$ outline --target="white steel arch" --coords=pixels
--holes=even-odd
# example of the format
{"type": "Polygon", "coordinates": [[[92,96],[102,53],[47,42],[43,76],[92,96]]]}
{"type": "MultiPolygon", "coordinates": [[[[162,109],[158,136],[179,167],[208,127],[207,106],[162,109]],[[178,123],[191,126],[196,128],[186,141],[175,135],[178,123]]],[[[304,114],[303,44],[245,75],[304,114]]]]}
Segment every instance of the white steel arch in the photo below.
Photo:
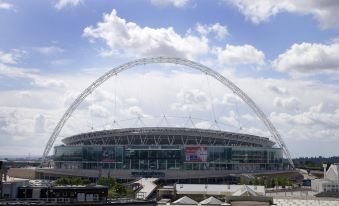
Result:
{"type": "Polygon", "coordinates": [[[107,80],[113,76],[123,71],[139,65],[153,64],[160,63],[165,63],[176,64],[186,66],[200,71],[214,78],[226,86],[231,90],[240,98],[255,112],[258,117],[264,124],[276,142],[282,149],[292,168],[295,168],[294,164],[289,151],[281,136],[270,120],[266,116],[264,113],[255,103],[250,97],[231,81],[212,69],[199,63],[191,61],[186,59],[170,57],[152,57],[150,58],[143,58],[128,62],[112,69],[100,77],[84,90],[75,100],[69,107],[63,115],[51,135],[46,145],[43,153],[41,165],[45,162],[46,157],[49,153],[53,145],[64,125],[69,118],[83,100],[90,94],[99,86],[107,80]]]}

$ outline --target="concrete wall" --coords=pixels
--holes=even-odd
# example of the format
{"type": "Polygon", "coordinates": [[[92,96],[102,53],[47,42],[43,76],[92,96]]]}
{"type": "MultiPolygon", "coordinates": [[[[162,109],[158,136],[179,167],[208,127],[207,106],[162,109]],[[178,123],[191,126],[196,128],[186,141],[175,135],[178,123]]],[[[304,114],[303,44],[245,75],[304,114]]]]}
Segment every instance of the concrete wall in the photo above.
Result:
{"type": "Polygon", "coordinates": [[[36,169],[34,168],[10,168],[8,172],[8,176],[17,178],[28,179],[35,179],[37,178],[36,169]]]}

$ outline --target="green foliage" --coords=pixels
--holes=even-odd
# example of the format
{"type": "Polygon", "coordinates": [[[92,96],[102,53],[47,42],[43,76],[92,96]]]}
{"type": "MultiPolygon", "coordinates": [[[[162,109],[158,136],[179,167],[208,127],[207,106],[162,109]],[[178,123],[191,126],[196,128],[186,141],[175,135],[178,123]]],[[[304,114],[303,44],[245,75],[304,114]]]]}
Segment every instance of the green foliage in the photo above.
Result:
{"type": "Polygon", "coordinates": [[[264,185],[263,179],[261,178],[255,177],[255,178],[253,182],[254,185],[264,185]]]}
{"type": "Polygon", "coordinates": [[[113,178],[111,177],[105,178],[107,177],[100,177],[97,182],[98,185],[104,185],[108,187],[109,188],[108,195],[109,198],[114,198],[124,196],[130,196],[134,195],[134,191],[131,189],[120,183],[116,182],[117,181],[113,178]]]}
{"type": "Polygon", "coordinates": [[[247,179],[241,178],[239,183],[243,185],[243,184],[250,185],[262,185],[266,187],[266,188],[270,188],[278,186],[291,186],[292,184],[292,182],[287,178],[279,177],[279,176],[275,178],[257,177],[253,178],[255,179],[247,179]]]}
{"type": "Polygon", "coordinates": [[[114,188],[116,193],[119,194],[126,194],[127,191],[125,186],[123,184],[119,183],[117,183],[114,188]]]}
{"type": "Polygon", "coordinates": [[[272,186],[272,181],[269,179],[265,179],[264,182],[265,187],[267,188],[271,188],[272,186]]]}
{"type": "Polygon", "coordinates": [[[115,187],[116,183],[117,184],[116,180],[112,177],[107,177],[109,178],[104,177],[100,177],[97,182],[98,185],[104,185],[108,187],[110,189],[114,187],[115,187]]]}
{"type": "Polygon", "coordinates": [[[90,184],[90,181],[88,179],[84,179],[77,177],[61,177],[57,179],[54,183],[54,185],[86,185],[90,184]]]}
{"type": "Polygon", "coordinates": [[[249,182],[245,179],[244,178],[240,178],[240,184],[243,185],[245,184],[246,186],[248,183],[249,182]]]}

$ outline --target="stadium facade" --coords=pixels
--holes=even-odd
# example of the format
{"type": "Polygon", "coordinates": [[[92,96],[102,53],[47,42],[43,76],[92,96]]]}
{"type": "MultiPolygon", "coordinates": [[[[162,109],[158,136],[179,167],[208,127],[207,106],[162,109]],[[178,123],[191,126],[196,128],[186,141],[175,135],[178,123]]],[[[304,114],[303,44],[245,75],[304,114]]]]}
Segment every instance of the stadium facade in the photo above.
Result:
{"type": "Polygon", "coordinates": [[[92,171],[108,171],[112,174],[116,173],[122,178],[132,179],[137,176],[150,176],[164,178],[172,178],[176,179],[192,177],[192,174],[207,178],[211,176],[217,176],[234,173],[262,172],[267,171],[277,171],[284,170],[283,157],[283,152],[281,148],[274,147],[275,143],[267,138],[245,134],[213,130],[186,128],[162,127],[145,127],[143,128],[134,128],[118,129],[90,132],[67,137],[62,140],[63,145],[54,146],[54,169],[62,171],[81,171],[82,174],[92,171]]]}

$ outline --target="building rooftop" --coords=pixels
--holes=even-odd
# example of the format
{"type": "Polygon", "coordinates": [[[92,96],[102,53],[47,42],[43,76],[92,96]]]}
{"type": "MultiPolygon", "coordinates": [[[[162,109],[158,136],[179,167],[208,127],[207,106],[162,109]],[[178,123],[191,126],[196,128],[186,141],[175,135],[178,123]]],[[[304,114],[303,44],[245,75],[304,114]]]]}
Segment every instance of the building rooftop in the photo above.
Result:
{"type": "Polygon", "coordinates": [[[243,191],[245,192],[250,190],[250,194],[256,193],[254,194],[258,196],[262,195],[265,195],[265,188],[264,186],[244,185],[228,185],[206,184],[176,184],[176,190],[177,194],[190,195],[196,194],[215,195],[226,195],[231,196],[234,194],[240,194],[242,190],[243,191]]]}
{"type": "Polygon", "coordinates": [[[169,127],[143,127],[141,128],[130,128],[107,130],[97,131],[80,134],[64,138],[62,141],[65,145],[206,145],[239,146],[268,147],[271,147],[276,144],[268,138],[247,134],[238,133],[216,130],[191,128],[169,127]]]}

